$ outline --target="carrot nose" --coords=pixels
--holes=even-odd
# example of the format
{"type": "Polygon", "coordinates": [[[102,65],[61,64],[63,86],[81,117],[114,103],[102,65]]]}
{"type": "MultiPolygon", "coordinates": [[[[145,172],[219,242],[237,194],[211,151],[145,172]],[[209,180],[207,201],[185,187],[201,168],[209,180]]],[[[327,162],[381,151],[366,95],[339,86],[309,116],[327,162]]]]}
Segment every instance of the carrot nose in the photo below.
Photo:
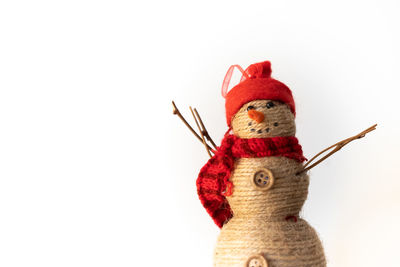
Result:
{"type": "Polygon", "coordinates": [[[252,109],[248,111],[248,115],[251,119],[256,121],[258,123],[262,123],[260,122],[264,121],[264,114],[261,112],[257,111],[253,109],[252,109]]]}

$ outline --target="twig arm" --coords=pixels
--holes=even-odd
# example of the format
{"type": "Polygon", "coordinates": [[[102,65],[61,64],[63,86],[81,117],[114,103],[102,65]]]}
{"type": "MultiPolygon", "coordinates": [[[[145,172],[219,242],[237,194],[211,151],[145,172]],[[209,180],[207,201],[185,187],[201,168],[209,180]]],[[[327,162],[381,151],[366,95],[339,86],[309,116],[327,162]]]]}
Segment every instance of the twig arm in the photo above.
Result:
{"type": "Polygon", "coordinates": [[[201,128],[200,130],[202,133],[207,139],[207,140],[211,142],[212,146],[213,146],[215,150],[217,147],[213,140],[210,136],[204,124],[203,123],[203,122],[196,108],[194,108],[194,111],[200,123],[201,128]]]}
{"type": "Polygon", "coordinates": [[[199,130],[201,135],[202,141],[205,147],[207,152],[211,159],[212,156],[209,149],[208,150],[208,146],[207,144],[202,130],[200,126],[197,118],[196,117],[195,113],[193,111],[192,107],[189,107],[196,124],[199,130]]]}
{"type": "Polygon", "coordinates": [[[352,141],[365,137],[366,134],[376,129],[377,123],[358,134],[349,138],[343,140],[323,150],[317,154],[308,161],[304,166],[302,170],[297,173],[297,175],[309,170],[314,167],[338,151],[343,147],[352,141]],[[334,149],[333,150],[323,157],[311,165],[311,161],[312,162],[322,154],[332,149],[334,149]]]}
{"type": "MultiPolygon", "coordinates": [[[[173,100],[172,102],[173,110],[173,114],[178,116],[187,127],[195,136],[198,140],[204,144],[203,141],[203,140],[184,118],[175,104],[173,100]]],[[[212,149],[207,143],[206,145],[207,149],[211,151],[212,151],[212,149]]]]}

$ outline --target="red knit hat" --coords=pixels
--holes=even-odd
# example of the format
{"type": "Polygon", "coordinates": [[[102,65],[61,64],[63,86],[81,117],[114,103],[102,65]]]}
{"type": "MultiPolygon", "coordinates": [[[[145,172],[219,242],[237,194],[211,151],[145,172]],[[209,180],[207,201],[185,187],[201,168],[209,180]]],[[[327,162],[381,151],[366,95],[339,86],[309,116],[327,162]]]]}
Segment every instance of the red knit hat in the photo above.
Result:
{"type": "Polygon", "coordinates": [[[286,85],[279,81],[271,78],[271,64],[268,60],[263,62],[252,64],[245,71],[238,65],[233,65],[229,68],[224,80],[222,90],[222,94],[226,99],[225,108],[226,106],[226,117],[228,126],[230,127],[232,118],[243,105],[254,100],[264,100],[264,99],[281,101],[289,106],[293,114],[295,115],[295,103],[290,89],[286,85]],[[226,92],[234,67],[237,67],[242,73],[242,77],[240,83],[234,87],[227,93],[226,92]]]}

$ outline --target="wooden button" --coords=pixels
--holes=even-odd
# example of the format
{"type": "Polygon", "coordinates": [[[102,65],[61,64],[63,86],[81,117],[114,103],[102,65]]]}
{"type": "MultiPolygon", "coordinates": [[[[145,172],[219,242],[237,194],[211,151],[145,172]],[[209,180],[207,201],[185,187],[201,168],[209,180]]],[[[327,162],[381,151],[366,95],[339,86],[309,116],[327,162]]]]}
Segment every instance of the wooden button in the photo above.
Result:
{"type": "Polygon", "coordinates": [[[253,177],[253,182],[255,186],[259,189],[266,190],[270,189],[273,185],[274,181],[274,177],[272,173],[269,169],[265,168],[260,168],[262,169],[257,170],[253,177]]]}
{"type": "Polygon", "coordinates": [[[259,254],[260,255],[254,255],[249,258],[246,263],[245,267],[268,267],[268,264],[266,260],[263,255],[259,254]]]}

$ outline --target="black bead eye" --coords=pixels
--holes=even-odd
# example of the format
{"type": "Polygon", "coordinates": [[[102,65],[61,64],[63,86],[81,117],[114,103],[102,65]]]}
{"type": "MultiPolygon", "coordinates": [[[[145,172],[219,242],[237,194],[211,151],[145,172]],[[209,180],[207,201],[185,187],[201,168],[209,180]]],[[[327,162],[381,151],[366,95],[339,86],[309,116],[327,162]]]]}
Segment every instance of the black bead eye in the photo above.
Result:
{"type": "Polygon", "coordinates": [[[254,106],[251,105],[247,107],[247,111],[254,109],[254,106]]]}
{"type": "Polygon", "coordinates": [[[271,101],[269,102],[267,102],[266,106],[268,109],[273,107],[276,105],[271,101]]]}

